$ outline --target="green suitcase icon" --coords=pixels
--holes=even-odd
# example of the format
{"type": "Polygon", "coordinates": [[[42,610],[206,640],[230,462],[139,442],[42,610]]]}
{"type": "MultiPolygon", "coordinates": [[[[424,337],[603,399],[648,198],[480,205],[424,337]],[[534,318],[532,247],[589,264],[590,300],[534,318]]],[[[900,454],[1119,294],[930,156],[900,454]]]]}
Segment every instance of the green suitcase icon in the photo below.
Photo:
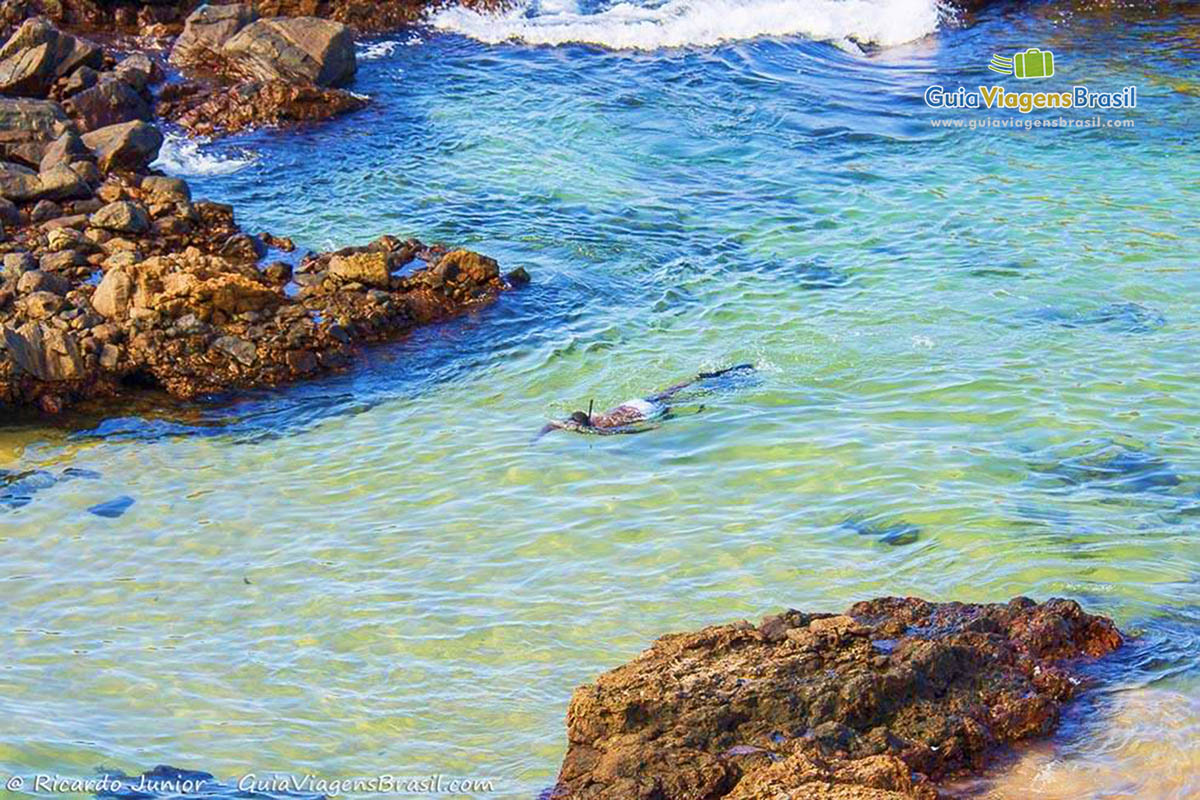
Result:
{"type": "Polygon", "coordinates": [[[1022,53],[1014,53],[1014,73],[1016,78],[1022,79],[1048,78],[1054,75],[1054,64],[1053,53],[1035,48],[1031,48],[1022,53]]]}

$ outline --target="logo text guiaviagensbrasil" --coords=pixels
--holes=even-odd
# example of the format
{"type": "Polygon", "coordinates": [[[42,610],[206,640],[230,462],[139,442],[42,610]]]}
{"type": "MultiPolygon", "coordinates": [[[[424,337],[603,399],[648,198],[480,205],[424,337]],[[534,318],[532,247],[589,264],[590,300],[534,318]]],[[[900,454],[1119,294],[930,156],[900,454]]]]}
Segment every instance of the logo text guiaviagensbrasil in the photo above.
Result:
{"type": "MultiPolygon", "coordinates": [[[[1135,108],[1137,103],[1137,87],[1132,85],[1115,92],[1094,91],[1084,85],[1073,85],[1065,89],[1054,91],[1008,91],[1002,84],[982,85],[972,89],[962,86],[950,90],[940,84],[928,87],[924,94],[925,104],[937,109],[1012,110],[1025,114],[1047,109],[1120,109],[1135,108]]],[[[1028,48],[1007,56],[994,54],[987,66],[990,71],[1021,80],[1047,79],[1056,75],[1056,57],[1051,51],[1037,48],[1028,48]]]]}

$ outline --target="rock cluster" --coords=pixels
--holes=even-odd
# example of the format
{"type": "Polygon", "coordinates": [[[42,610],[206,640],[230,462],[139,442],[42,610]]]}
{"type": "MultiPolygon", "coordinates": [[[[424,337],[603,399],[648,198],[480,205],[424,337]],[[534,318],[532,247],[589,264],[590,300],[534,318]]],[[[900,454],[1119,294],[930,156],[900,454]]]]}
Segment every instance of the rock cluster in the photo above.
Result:
{"type": "Polygon", "coordinates": [[[28,97],[0,97],[0,404],[34,404],[53,412],[75,399],[116,394],[130,387],[157,386],[182,399],[244,387],[277,384],[346,364],[355,343],[396,337],[416,326],[490,302],[503,290],[526,279],[521,270],[503,279],[496,262],[477,254],[384,237],[366,247],[304,257],[295,268],[284,261],[262,262],[272,249],[286,254],[295,248],[290,241],[265,234],[250,236],[238,227],[231,207],[193,200],[188,184],[150,170],[164,139],[137,102],[161,76],[149,59],[136,55],[118,63],[94,45],[60,32],[41,18],[25,21],[3,47],[1,68],[28,97]],[[101,90],[115,101],[89,99],[89,92],[101,90]]]}
{"type": "MultiPolygon", "coordinates": [[[[102,0],[1,0],[0,5],[0,29],[7,31],[22,20],[34,16],[44,16],[67,30],[133,34],[163,37],[180,35],[186,17],[203,3],[198,0],[125,0],[121,3],[102,0]]],[[[362,33],[380,33],[394,30],[419,21],[431,3],[427,0],[297,0],[257,0],[254,4],[262,17],[317,17],[341,22],[362,33]]],[[[466,5],[479,8],[499,8],[504,0],[469,0],[466,5]]]]}
{"type": "Polygon", "coordinates": [[[1073,601],[1052,600],[1040,605],[1024,598],[996,605],[935,604],[916,599],[889,598],[856,604],[842,615],[787,612],[754,625],[744,622],[661,638],[643,655],[575,692],[568,711],[568,748],[556,787],[548,795],[556,800],[778,800],[936,800],[942,779],[985,768],[990,751],[999,745],[1049,733],[1056,725],[1060,709],[1083,685],[1077,663],[1115,651],[1123,639],[1109,620],[1088,615],[1073,601]]]}
{"type": "Polygon", "coordinates": [[[158,112],[196,134],[209,135],[233,132],[249,127],[324,119],[365,106],[366,99],[337,87],[348,83],[356,73],[357,63],[352,30],[338,22],[309,16],[259,18],[253,6],[235,3],[223,5],[203,5],[189,16],[170,54],[170,63],[192,78],[191,82],[168,87],[159,101],[158,112]]]}

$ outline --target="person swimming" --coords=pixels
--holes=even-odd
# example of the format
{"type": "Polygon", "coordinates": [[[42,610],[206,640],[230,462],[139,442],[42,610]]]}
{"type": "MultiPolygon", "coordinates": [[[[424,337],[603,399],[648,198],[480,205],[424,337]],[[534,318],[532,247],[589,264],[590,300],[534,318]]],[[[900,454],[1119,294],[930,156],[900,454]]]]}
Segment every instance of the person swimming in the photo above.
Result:
{"type": "Polygon", "coordinates": [[[588,412],[576,411],[564,420],[551,421],[541,430],[536,438],[540,438],[551,431],[564,430],[583,434],[602,435],[612,435],[641,433],[657,427],[652,423],[669,418],[673,414],[669,401],[684,390],[703,381],[728,375],[732,373],[754,371],[755,367],[751,364],[741,364],[736,366],[713,372],[703,372],[691,379],[674,385],[663,391],[649,397],[631,399],[600,414],[593,414],[593,404],[589,404],[588,412]]]}

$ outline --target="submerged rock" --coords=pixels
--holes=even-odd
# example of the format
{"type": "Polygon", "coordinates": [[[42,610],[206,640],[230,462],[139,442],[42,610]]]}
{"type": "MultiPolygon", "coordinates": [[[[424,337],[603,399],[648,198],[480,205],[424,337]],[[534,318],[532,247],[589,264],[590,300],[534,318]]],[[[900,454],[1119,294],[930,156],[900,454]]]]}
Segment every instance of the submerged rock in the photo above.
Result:
{"type": "Polygon", "coordinates": [[[567,713],[568,748],[552,798],[559,800],[775,800],[786,797],[808,800],[935,800],[939,781],[987,767],[990,752],[1000,744],[1048,734],[1057,724],[1060,709],[1082,686],[1079,660],[1107,655],[1121,645],[1122,637],[1110,621],[1086,614],[1073,600],[1051,600],[1041,605],[1025,598],[994,605],[936,604],[917,599],[888,598],[855,604],[843,616],[792,611],[764,619],[758,626],[743,622],[663,637],[638,658],[576,691],[567,713]]]}
{"type": "Polygon", "coordinates": [[[135,504],[135,500],[127,496],[123,496],[93,506],[87,509],[89,513],[103,518],[114,519],[121,517],[135,504]]]}

